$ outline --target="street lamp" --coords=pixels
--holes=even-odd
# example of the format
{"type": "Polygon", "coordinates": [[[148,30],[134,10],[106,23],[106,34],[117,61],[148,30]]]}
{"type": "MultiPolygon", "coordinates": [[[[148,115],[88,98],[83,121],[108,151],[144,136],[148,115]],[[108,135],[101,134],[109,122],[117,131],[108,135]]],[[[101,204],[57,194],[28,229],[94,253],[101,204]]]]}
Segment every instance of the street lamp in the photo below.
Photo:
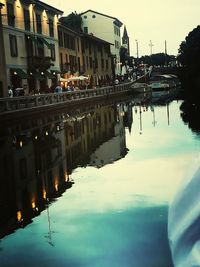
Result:
{"type": "Polygon", "coordinates": [[[152,49],[154,45],[150,39],[149,48],[150,46],[150,55],[152,55],[152,49]]]}
{"type": "Polygon", "coordinates": [[[136,45],[137,56],[137,60],[138,62],[139,54],[138,41],[139,40],[135,39],[136,45]]]}

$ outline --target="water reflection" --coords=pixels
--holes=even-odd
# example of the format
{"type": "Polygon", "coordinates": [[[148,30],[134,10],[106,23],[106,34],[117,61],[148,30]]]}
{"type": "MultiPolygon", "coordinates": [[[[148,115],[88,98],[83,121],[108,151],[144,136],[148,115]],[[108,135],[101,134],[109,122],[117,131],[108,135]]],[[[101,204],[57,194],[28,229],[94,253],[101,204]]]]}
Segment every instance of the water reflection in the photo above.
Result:
{"type": "Polygon", "coordinates": [[[19,227],[28,226],[24,229],[19,229],[13,234],[2,239],[1,262],[3,266],[88,266],[133,266],[133,262],[139,267],[166,266],[172,266],[167,240],[167,204],[181,177],[190,164],[199,146],[194,147],[194,141],[188,128],[180,119],[179,107],[181,103],[172,102],[167,105],[152,102],[150,97],[144,95],[119,101],[105,102],[46,115],[27,121],[14,122],[1,130],[1,172],[6,179],[2,179],[1,196],[1,217],[0,221],[1,237],[19,227]],[[73,186],[72,176],[75,182],[73,186]]]}
{"type": "Polygon", "coordinates": [[[200,134],[200,122],[199,118],[200,112],[200,105],[195,103],[187,102],[189,101],[184,101],[180,107],[182,120],[187,124],[188,124],[188,127],[194,132],[200,134]]]}
{"type": "MultiPolygon", "coordinates": [[[[0,220],[0,238],[19,227],[23,227],[32,222],[32,218],[38,215],[45,209],[49,212],[48,207],[50,203],[60,196],[64,191],[72,186],[73,182],[70,177],[72,170],[80,166],[84,166],[88,165],[100,167],[119,159],[127,154],[125,131],[125,127],[131,129],[132,121],[132,107],[131,103],[122,102],[117,104],[99,104],[92,107],[88,110],[75,109],[65,113],[52,114],[51,115],[18,122],[1,129],[0,141],[1,145],[0,160],[0,166],[2,177],[4,177],[0,191],[1,217],[0,220]]],[[[51,232],[49,224],[49,234],[51,232]]]]}

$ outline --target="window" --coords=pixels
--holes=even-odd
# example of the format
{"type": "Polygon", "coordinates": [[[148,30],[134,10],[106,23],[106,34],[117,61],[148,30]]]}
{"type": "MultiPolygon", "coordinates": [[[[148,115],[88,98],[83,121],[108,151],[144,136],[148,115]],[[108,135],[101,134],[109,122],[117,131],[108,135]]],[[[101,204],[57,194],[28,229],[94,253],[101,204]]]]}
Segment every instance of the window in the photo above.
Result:
{"type": "Polygon", "coordinates": [[[88,27],[84,27],[84,33],[88,33],[88,27]]]}
{"type": "Polygon", "coordinates": [[[50,37],[54,37],[54,33],[53,20],[51,19],[50,18],[48,22],[49,24],[49,35],[50,37]]]}
{"type": "Polygon", "coordinates": [[[89,53],[91,56],[91,43],[89,41],[89,53]]]}
{"type": "Polygon", "coordinates": [[[106,60],[106,69],[108,69],[108,60],[106,60]]]}
{"type": "Polygon", "coordinates": [[[80,74],[80,68],[81,66],[80,61],[80,57],[77,58],[78,62],[78,70],[80,74]]]}
{"type": "Polygon", "coordinates": [[[79,39],[77,39],[77,45],[78,53],[80,50],[79,43],[79,39]]]}
{"type": "Polygon", "coordinates": [[[24,10],[24,22],[25,30],[30,31],[30,17],[29,10],[25,9],[24,10]]]}
{"type": "Polygon", "coordinates": [[[7,13],[8,21],[8,25],[14,27],[15,25],[15,20],[14,11],[14,7],[12,3],[8,3],[7,1],[7,13]]]}
{"type": "Polygon", "coordinates": [[[84,16],[84,19],[87,19],[87,16],[84,16]]]}
{"type": "Polygon", "coordinates": [[[54,61],[56,60],[55,49],[55,44],[51,44],[51,51],[50,49],[51,53],[51,60],[54,61]]]}
{"type": "Polygon", "coordinates": [[[98,68],[98,60],[99,59],[95,58],[95,66],[94,64],[95,68],[98,68]]]}
{"type": "Polygon", "coordinates": [[[89,67],[89,59],[87,55],[86,60],[86,64],[88,70],[89,67]]]}
{"type": "Polygon", "coordinates": [[[63,69],[63,57],[61,52],[60,54],[60,65],[62,71],[63,69]]]}
{"type": "Polygon", "coordinates": [[[63,47],[63,32],[59,31],[58,30],[58,34],[59,46],[62,47],[63,47]]]}
{"type": "Polygon", "coordinates": [[[36,14],[36,21],[37,29],[37,33],[41,34],[42,32],[41,16],[41,14],[36,14]]]}
{"type": "Polygon", "coordinates": [[[101,68],[104,69],[104,59],[102,57],[101,62],[101,68]]]}
{"type": "Polygon", "coordinates": [[[9,37],[10,45],[10,52],[12,57],[16,57],[18,56],[17,41],[16,37],[15,35],[11,35],[10,33],[9,37]]]}
{"type": "Polygon", "coordinates": [[[26,158],[21,158],[19,162],[20,177],[23,181],[25,179],[27,178],[27,163],[26,158]]]}
{"type": "Polygon", "coordinates": [[[94,67],[93,66],[92,61],[92,57],[89,58],[90,68],[94,67]]]}
{"type": "Polygon", "coordinates": [[[96,15],[93,15],[92,18],[96,18],[96,15]]]}

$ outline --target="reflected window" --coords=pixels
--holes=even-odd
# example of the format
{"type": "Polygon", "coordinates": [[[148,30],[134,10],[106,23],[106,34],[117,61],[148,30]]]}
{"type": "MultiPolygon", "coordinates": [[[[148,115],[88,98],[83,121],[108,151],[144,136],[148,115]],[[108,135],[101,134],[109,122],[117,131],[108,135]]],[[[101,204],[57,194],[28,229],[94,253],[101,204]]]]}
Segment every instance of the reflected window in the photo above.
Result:
{"type": "Polygon", "coordinates": [[[27,178],[27,163],[26,158],[22,158],[22,160],[21,158],[19,162],[19,166],[20,176],[22,180],[23,180],[27,178]]]}

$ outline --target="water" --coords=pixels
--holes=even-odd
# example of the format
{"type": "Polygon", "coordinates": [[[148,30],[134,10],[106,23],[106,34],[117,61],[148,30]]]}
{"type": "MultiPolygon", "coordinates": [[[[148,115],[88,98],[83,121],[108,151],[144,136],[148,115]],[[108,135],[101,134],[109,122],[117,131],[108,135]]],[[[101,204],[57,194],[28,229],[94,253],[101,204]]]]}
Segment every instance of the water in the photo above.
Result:
{"type": "Polygon", "coordinates": [[[185,179],[198,155],[200,146],[198,127],[193,128],[186,113],[180,110],[183,101],[173,101],[166,105],[151,105],[148,99],[126,99],[126,100],[86,107],[33,119],[13,123],[1,131],[1,178],[0,201],[1,205],[0,234],[0,266],[5,267],[19,266],[40,267],[72,266],[101,267],[119,266],[128,267],[169,267],[173,266],[167,238],[167,219],[168,207],[182,179],[185,179]]]}

